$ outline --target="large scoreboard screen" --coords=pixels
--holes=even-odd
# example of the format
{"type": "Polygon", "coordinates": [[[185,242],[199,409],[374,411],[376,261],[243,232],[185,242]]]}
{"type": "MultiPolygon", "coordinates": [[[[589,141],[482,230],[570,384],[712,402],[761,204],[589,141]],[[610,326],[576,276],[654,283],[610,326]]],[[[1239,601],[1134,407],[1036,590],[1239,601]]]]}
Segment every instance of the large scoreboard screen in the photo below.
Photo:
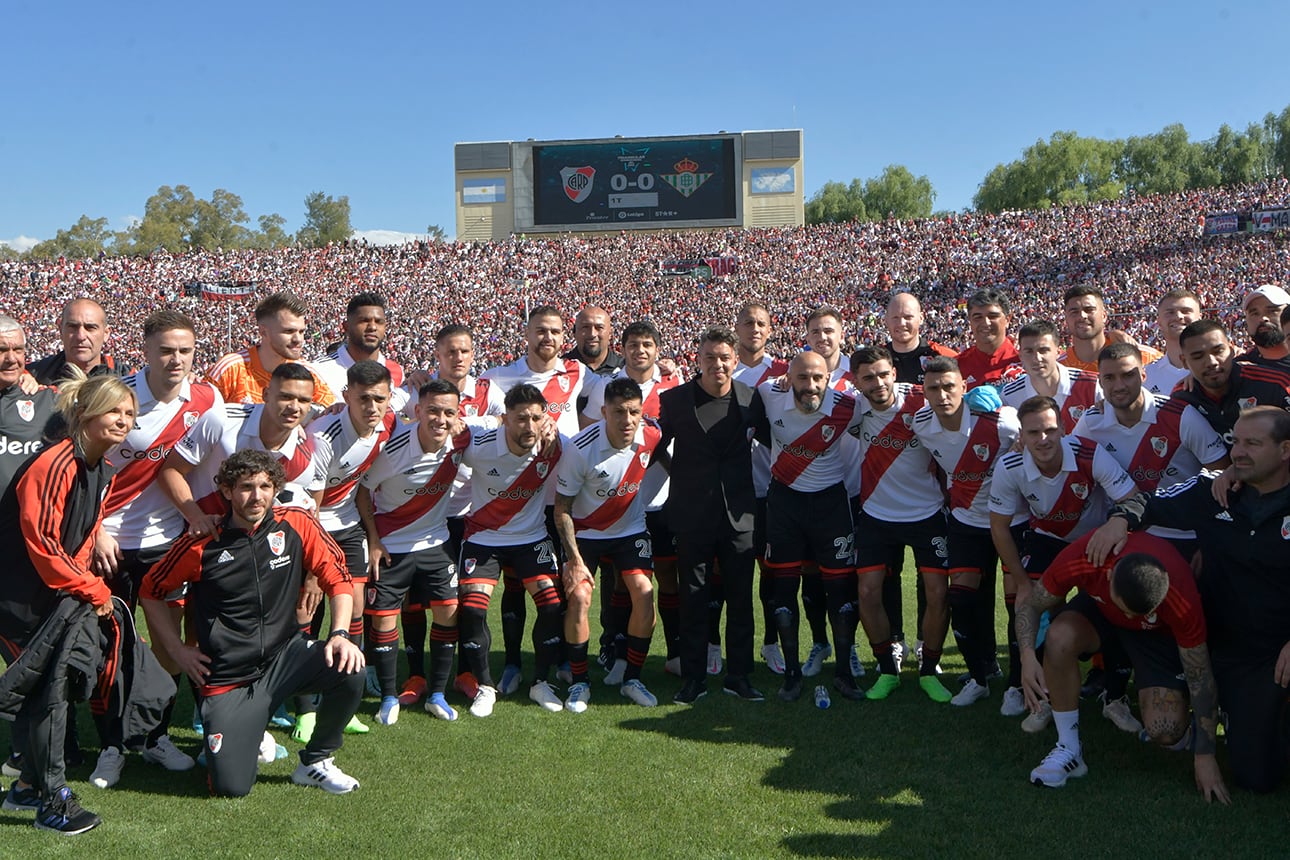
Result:
{"type": "Polygon", "coordinates": [[[674,139],[620,139],[608,142],[537,144],[533,147],[534,227],[663,226],[679,222],[733,222],[737,217],[736,201],[740,184],[733,136],[674,139]]]}

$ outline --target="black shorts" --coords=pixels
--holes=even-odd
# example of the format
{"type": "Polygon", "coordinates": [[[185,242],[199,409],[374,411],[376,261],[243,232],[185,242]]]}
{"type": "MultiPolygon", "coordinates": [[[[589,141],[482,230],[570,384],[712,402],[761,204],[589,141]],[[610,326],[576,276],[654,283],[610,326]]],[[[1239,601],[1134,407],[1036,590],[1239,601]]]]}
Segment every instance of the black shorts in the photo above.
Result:
{"type": "Polygon", "coordinates": [[[578,550],[585,564],[590,568],[593,560],[599,562],[602,568],[611,567],[618,575],[637,574],[651,575],[653,571],[651,536],[646,531],[628,536],[605,539],[578,539],[578,550]]]}
{"type": "Polygon", "coordinates": [[[755,511],[754,522],[753,543],[759,562],[765,562],[765,556],[767,517],[767,497],[760,497],[755,500],[755,511]]]}
{"type": "Polygon", "coordinates": [[[444,546],[446,552],[454,559],[459,558],[461,546],[464,538],[465,522],[465,516],[458,517],[448,517],[446,521],[449,533],[449,537],[444,546]]]}
{"type": "Polygon", "coordinates": [[[772,480],[767,498],[767,537],[765,547],[766,566],[776,570],[798,568],[805,562],[815,562],[823,573],[851,572],[854,568],[854,532],[851,520],[849,502],[845,487],[840,483],[821,491],[801,492],[772,480]]]}
{"type": "Polygon", "coordinates": [[[379,578],[367,583],[364,613],[370,615],[393,615],[401,612],[406,596],[409,609],[422,609],[435,605],[452,605],[457,603],[458,574],[456,565],[442,546],[408,553],[391,554],[391,564],[381,570],[379,578]]]}
{"type": "Polygon", "coordinates": [[[946,516],[948,544],[948,571],[950,575],[978,573],[984,576],[993,576],[998,566],[998,558],[989,529],[969,526],[950,514],[946,516]]]}
{"type": "MultiPolygon", "coordinates": [[[[1130,663],[1135,673],[1137,688],[1141,690],[1154,687],[1182,690],[1188,689],[1176,640],[1163,630],[1131,630],[1114,625],[1102,612],[1093,598],[1081,591],[1076,595],[1058,612],[1057,617],[1066,612],[1075,612],[1087,619],[1096,631],[1108,665],[1130,663]]],[[[1081,655],[1081,659],[1089,659],[1090,655],[1081,655]]]]}
{"type": "Polygon", "coordinates": [[[945,516],[940,511],[923,520],[911,522],[888,522],[879,520],[861,510],[856,513],[855,536],[856,567],[859,573],[885,571],[897,550],[903,558],[903,549],[907,546],[912,549],[919,573],[946,573],[948,569],[948,543],[945,516]]]}
{"type": "MultiPolygon", "coordinates": [[[[106,580],[113,595],[123,600],[133,608],[137,603],[139,586],[143,578],[150,569],[165,556],[172,544],[168,542],[154,547],[122,550],[122,558],[119,562],[116,576],[106,580]]],[[[176,598],[182,597],[182,590],[176,598]]]]}
{"type": "Polygon", "coordinates": [[[494,584],[499,580],[503,569],[510,571],[523,583],[542,578],[554,580],[558,577],[558,567],[553,542],[547,538],[528,544],[497,546],[487,546],[467,540],[462,545],[459,567],[460,583],[464,585],[473,583],[494,584]]]}
{"type": "Polygon", "coordinates": [[[646,525],[652,545],[653,559],[660,561],[675,562],[677,557],[676,538],[667,523],[667,516],[665,510],[646,511],[646,525]]]}
{"type": "Polygon", "coordinates": [[[366,582],[369,577],[368,564],[368,549],[365,530],[359,525],[354,525],[329,534],[345,554],[346,566],[352,580],[356,582],[366,582]]]}
{"type": "Polygon", "coordinates": [[[1027,529],[1023,533],[1021,541],[1017,543],[1022,562],[1030,579],[1034,581],[1038,581],[1059,553],[1070,545],[1061,539],[1027,529]]]}

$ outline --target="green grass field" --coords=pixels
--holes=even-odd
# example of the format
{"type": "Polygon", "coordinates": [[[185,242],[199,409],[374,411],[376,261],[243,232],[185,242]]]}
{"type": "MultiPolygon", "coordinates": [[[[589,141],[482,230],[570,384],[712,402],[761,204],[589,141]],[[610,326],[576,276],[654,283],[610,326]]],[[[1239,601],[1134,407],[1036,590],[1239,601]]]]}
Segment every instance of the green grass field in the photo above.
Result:
{"type": "MultiPolygon", "coordinates": [[[[362,704],[372,733],[348,738],[337,762],[363,782],[358,792],[340,798],[289,783],[296,756],[262,767],[259,784],[248,799],[210,799],[201,771],[171,775],[131,755],[119,787],[104,792],[87,784],[98,744],[86,710],[78,719],[89,763],[69,773],[72,787],[105,822],[99,829],[71,840],[33,830],[30,814],[0,812],[0,856],[11,857],[482,857],[546,858],[867,857],[1182,856],[1279,857],[1290,853],[1285,792],[1268,798],[1237,792],[1232,808],[1205,805],[1192,783],[1190,755],[1159,752],[1114,729],[1091,702],[1084,707],[1083,737],[1090,774],[1058,791],[1032,787],[1025,778],[1055,741],[1052,732],[1032,737],[998,714],[1001,686],[996,681],[990,700],[962,710],[930,703],[918,689],[913,667],[906,667],[903,686],[886,703],[848,702],[835,696],[831,710],[817,710],[808,693],[795,705],[773,699],[780,682],[759,662],[754,682],[771,698],[764,704],[748,704],[719,693],[719,679],[694,708],[669,703],[680,682],[662,673],[662,656],[652,656],[643,676],[662,704],[651,711],[629,704],[595,677],[591,710],[582,715],[545,713],[525,698],[499,701],[494,717],[480,721],[464,713],[455,725],[438,722],[419,710],[406,710],[395,727],[374,726],[375,701],[362,704]]],[[[195,755],[201,739],[179,727],[174,740],[195,755]]],[[[186,728],[191,706],[185,690],[175,723],[186,728]]],[[[952,678],[962,668],[953,649],[941,664],[952,678]]],[[[278,738],[293,752],[298,748],[281,731],[278,738]]]]}

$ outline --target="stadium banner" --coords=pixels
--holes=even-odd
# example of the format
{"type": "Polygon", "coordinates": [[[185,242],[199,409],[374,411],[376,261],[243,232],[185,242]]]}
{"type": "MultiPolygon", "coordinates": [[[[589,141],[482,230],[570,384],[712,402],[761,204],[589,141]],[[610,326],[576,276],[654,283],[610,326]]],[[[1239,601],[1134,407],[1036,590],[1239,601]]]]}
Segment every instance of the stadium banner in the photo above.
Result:
{"type": "Polygon", "coordinates": [[[795,192],[795,171],[793,167],[773,167],[769,168],[751,168],[750,175],[750,194],[757,195],[791,193],[795,192]]]}
{"type": "Polygon", "coordinates": [[[256,284],[252,281],[220,281],[218,282],[196,282],[195,286],[202,299],[208,301],[239,300],[253,296],[256,284]]]}
{"type": "Polygon", "coordinates": [[[1204,226],[1204,235],[1221,235],[1237,233],[1240,229],[1240,220],[1237,213],[1213,213],[1205,215],[1204,226]]]}
{"type": "Polygon", "coordinates": [[[1259,232],[1270,232],[1278,230],[1290,229],[1290,208],[1280,208],[1254,212],[1251,221],[1251,230],[1259,232]]]}
{"type": "Polygon", "coordinates": [[[462,200],[462,205],[501,203],[506,201],[506,181],[504,177],[495,177],[491,178],[463,179],[462,200]]]}

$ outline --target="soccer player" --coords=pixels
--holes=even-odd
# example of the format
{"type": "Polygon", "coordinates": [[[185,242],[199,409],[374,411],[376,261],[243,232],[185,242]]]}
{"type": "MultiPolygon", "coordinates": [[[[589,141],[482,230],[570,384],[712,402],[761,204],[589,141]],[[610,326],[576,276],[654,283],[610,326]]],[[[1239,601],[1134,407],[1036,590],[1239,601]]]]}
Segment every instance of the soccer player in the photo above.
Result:
{"type": "MultiPolygon", "coordinates": [[[[1238,480],[1221,504],[1213,498],[1213,476],[1202,473],[1185,483],[1136,496],[1112,509],[1107,523],[1088,541],[1087,554],[1093,564],[1102,565],[1110,553],[1121,551],[1127,533],[1156,525],[1195,530],[1200,548],[1201,572],[1197,578],[1208,627],[1208,640],[1221,708],[1228,718],[1225,736],[1233,784],[1257,792],[1271,792],[1283,781],[1287,759],[1285,728],[1286,687],[1290,684],[1290,553],[1286,553],[1290,491],[1290,414],[1273,406],[1255,406],[1241,413],[1234,426],[1231,474],[1238,480]]],[[[1212,739],[1216,726],[1206,723],[1196,701],[1198,752],[1202,736],[1212,739]]]]}
{"type": "Polygon", "coordinates": [[[259,344],[221,357],[208,371],[207,378],[220,392],[228,404],[258,404],[264,402],[265,391],[276,368],[285,363],[298,363],[308,372],[314,382],[313,403],[324,409],[335,403],[335,394],[314,368],[302,359],[308,309],[304,301],[289,292],[277,292],[263,299],[255,308],[255,315],[261,340],[259,344]]]}
{"type": "Polygon", "coordinates": [[[526,353],[511,364],[489,369],[482,377],[500,388],[503,395],[519,384],[533,385],[541,392],[547,404],[547,410],[561,434],[568,438],[576,434],[582,425],[576,406],[578,398],[594,389],[600,379],[579,359],[559,357],[564,341],[563,318],[554,306],[544,305],[532,309],[527,319],[525,331],[526,353]]]}
{"type": "MultiPolygon", "coordinates": [[[[770,482],[770,451],[753,439],[752,463],[756,504],[754,543],[758,558],[759,579],[758,594],[763,610],[764,636],[760,653],[773,673],[782,675],[785,670],[783,653],[778,642],[777,627],[775,622],[774,573],[765,566],[766,498],[770,482]]],[[[772,334],[770,310],[761,302],[750,302],[740,309],[736,318],[736,327],[738,363],[733,374],[734,379],[754,389],[761,383],[787,375],[788,363],[770,355],[765,348],[772,334]]],[[[709,674],[720,674],[720,646],[711,644],[714,631],[710,630],[709,659],[709,674]]],[[[713,582],[711,586],[717,606],[715,627],[719,630],[720,582],[713,582]]],[[[660,614],[664,620],[665,635],[668,628],[664,605],[665,594],[660,576],[660,614]]],[[[659,543],[656,539],[654,549],[659,550],[659,543]]]]}
{"type": "Polygon", "coordinates": [[[1157,329],[1165,339],[1165,351],[1163,359],[1153,362],[1145,368],[1145,386],[1150,393],[1170,395],[1177,384],[1187,377],[1189,373],[1178,339],[1186,326],[1201,318],[1201,300],[1194,291],[1183,288],[1175,288],[1165,293],[1157,308],[1157,329]]]}
{"type": "Polygon", "coordinates": [[[412,396],[405,387],[404,371],[401,365],[383,352],[387,330],[387,308],[384,298],[372,292],[363,292],[351,298],[346,307],[346,318],[342,326],[345,340],[313,364],[313,368],[336,396],[347,384],[346,372],[357,362],[366,360],[376,362],[384,366],[390,374],[391,395],[389,406],[395,413],[402,413],[412,396]]]}
{"type": "MultiPolygon", "coordinates": [[[[799,581],[806,575],[820,577],[834,637],[840,654],[849,654],[855,627],[856,591],[853,557],[854,533],[843,474],[852,466],[841,443],[855,420],[855,399],[829,387],[829,370],[823,357],[815,352],[802,352],[790,362],[787,385],[772,380],[757,386],[766,410],[756,427],[760,441],[771,446],[771,481],[767,499],[766,565],[775,573],[776,620],[787,666],[779,696],[784,701],[800,699],[803,673],[799,653],[797,598],[799,581]],[[816,569],[806,573],[803,566],[812,561],[816,569]]],[[[859,697],[848,659],[836,660],[835,685],[852,699],[859,697]]]]}
{"type": "Polygon", "coordinates": [[[464,450],[462,463],[471,468],[472,506],[467,518],[459,565],[459,621],[464,662],[479,686],[469,711],[476,717],[491,716],[497,694],[487,660],[491,641],[487,620],[488,602],[504,567],[510,568],[534,600],[538,611],[533,631],[535,674],[528,696],[548,711],[559,712],[564,705],[549,683],[551,669],[559,660],[561,637],[561,605],[555,549],[545,524],[546,482],[553,476],[562,452],[561,437],[545,419],[549,405],[540,389],[523,382],[510,389],[505,398],[506,411],[500,428],[472,434],[471,444],[464,450]]]}
{"type": "MultiPolygon", "coordinates": [[[[984,578],[994,579],[999,561],[991,538],[988,502],[996,460],[1015,443],[1019,430],[1014,410],[1006,406],[997,411],[981,412],[970,409],[965,402],[966,383],[955,358],[935,357],[927,363],[924,388],[926,403],[913,417],[913,430],[920,444],[927,448],[942,470],[950,500],[947,526],[950,581],[949,600],[954,634],[971,676],[950,704],[964,707],[989,696],[988,681],[994,658],[987,646],[991,638],[986,632],[978,604],[984,578]]],[[[978,307],[999,309],[998,301],[1007,298],[994,297],[991,304],[978,307]]],[[[989,325],[999,325],[994,318],[989,325]]]]}
{"type": "Polygon", "coordinates": [[[1221,323],[1210,319],[1202,319],[1188,325],[1179,336],[1179,343],[1190,372],[1196,384],[1176,391],[1175,396],[1195,407],[1231,448],[1234,425],[1241,412],[1256,405],[1269,405],[1290,410],[1290,373],[1276,368],[1235,362],[1235,353],[1225,328],[1221,323]]]}
{"type": "Polygon", "coordinates": [[[1007,294],[1000,289],[988,288],[973,293],[967,300],[968,321],[973,339],[972,345],[960,352],[956,358],[965,387],[969,389],[985,384],[1000,387],[1023,372],[1016,346],[1007,334],[1010,311],[1010,301],[1007,294]]]}
{"type": "Polygon", "coordinates": [[[644,394],[635,380],[617,377],[603,387],[602,421],[584,428],[566,446],[558,467],[555,523],[566,557],[562,578],[568,602],[563,626],[573,678],[564,707],[572,713],[584,713],[591,697],[587,666],[589,637],[588,612],[595,580],[586,560],[612,565],[629,596],[632,611],[625,627],[626,661],[620,688],[621,695],[642,706],[654,707],[657,701],[640,679],[654,625],[651,540],[646,524],[645,477],[662,435],[655,421],[644,419],[644,394]]]}
{"type": "Polygon", "coordinates": [[[1242,303],[1246,328],[1251,340],[1251,348],[1235,360],[1273,367],[1284,370],[1290,369],[1290,348],[1280,324],[1281,311],[1290,305],[1290,294],[1275,284],[1264,284],[1245,294],[1242,303]]]}
{"type": "Polygon", "coordinates": [[[456,720],[457,712],[447,704],[444,694],[451,671],[457,640],[458,574],[456,560],[447,552],[452,543],[447,521],[448,503],[470,434],[464,427],[453,436],[452,429],[459,424],[460,395],[455,386],[445,379],[432,379],[421,389],[416,407],[417,423],[400,428],[378,454],[357,492],[357,509],[367,536],[371,575],[367,613],[372,621],[372,636],[367,657],[375,666],[382,700],[377,720],[386,726],[396,723],[402,703],[396,693],[397,619],[406,596],[410,605],[429,608],[431,615],[431,663],[426,710],[441,720],[456,720]]]}
{"type": "Polygon", "coordinates": [[[910,292],[900,291],[892,294],[887,306],[884,318],[884,324],[889,337],[886,349],[890,355],[896,382],[920,385],[924,382],[924,367],[927,360],[938,355],[955,356],[955,351],[934,341],[929,341],[920,334],[924,316],[918,299],[910,292]]]}
{"type": "Polygon", "coordinates": [[[1069,433],[1087,409],[1099,402],[1102,396],[1096,373],[1068,367],[1058,362],[1060,350],[1057,327],[1045,320],[1034,320],[1020,328],[1017,340],[1024,374],[1004,385],[1000,393],[1003,404],[1017,409],[1023,401],[1037,395],[1052,398],[1058,405],[1064,430],[1069,433]]]}
{"type": "Polygon", "coordinates": [[[1130,536],[1122,550],[1095,566],[1083,558],[1090,535],[1077,541],[1059,553],[1019,607],[1016,620],[1023,664],[1023,682],[1028,706],[1037,711],[1043,703],[1051,708],[1059,743],[1030,774],[1032,784],[1061,788],[1068,779],[1088,773],[1078,732],[1079,655],[1102,650],[1120,652],[1137,673],[1139,702],[1151,741],[1168,749],[1181,750],[1194,743],[1195,782],[1205,799],[1231,802],[1215,757],[1218,696],[1206,640],[1205,618],[1193,575],[1188,564],[1166,541],[1143,534],[1130,536]],[[1068,592],[1078,587],[1080,593],[1053,617],[1046,630],[1041,667],[1035,651],[1040,614],[1058,610],[1068,592]],[[1188,697],[1197,717],[1193,733],[1188,712],[1188,697]]]}
{"type": "MultiPolygon", "coordinates": [[[[1082,284],[1066,289],[1063,298],[1066,330],[1071,336],[1070,347],[1058,358],[1065,366],[1097,373],[1097,356],[1108,343],[1132,341],[1128,335],[1121,331],[1107,329],[1108,315],[1101,290],[1097,287],[1089,284],[1082,284]]],[[[1144,363],[1149,364],[1161,359],[1161,353],[1149,347],[1141,346],[1144,363]]]]}
{"type": "Polygon", "coordinates": [[[286,480],[281,463],[269,452],[241,449],[222,463],[216,481],[229,508],[216,531],[180,538],[145,577],[140,594],[150,633],[200,689],[210,789],[214,795],[246,796],[255,783],[258,747],[274,704],[301,691],[322,693],[316,727],[291,778],[294,783],[343,795],[360,784],[336,765],[333,757],[342,744],[345,724],[355,713],[363,691],[363,654],[349,639],[352,593],[343,555],[309,511],[272,505],[286,480]],[[294,607],[308,572],[331,597],[331,631],[323,644],[298,636],[294,607]],[[163,598],[185,585],[195,624],[197,645],[186,645],[163,598]]]}
{"type": "Polygon", "coordinates": [[[104,348],[106,340],[111,332],[104,310],[98,302],[87,298],[77,298],[67,303],[62,309],[59,325],[59,335],[64,349],[28,365],[27,370],[40,385],[55,386],[72,377],[72,368],[78,369],[87,376],[106,374],[125,376],[132,372],[130,368],[118,364],[104,348]]]}
{"type": "Polygon", "coordinates": [[[863,398],[857,405],[859,423],[849,431],[860,439],[860,498],[853,512],[860,618],[880,668],[880,675],[865,696],[873,701],[887,698],[900,682],[892,647],[892,628],[885,602],[885,586],[895,557],[903,564],[905,547],[911,547],[927,601],[921,624],[922,647],[919,670],[919,686],[932,701],[947,702],[951,697],[936,675],[948,624],[947,539],[943,495],[931,467],[931,453],[912,432],[913,417],[925,404],[921,387],[896,381],[890,353],[880,347],[864,347],[852,354],[850,364],[854,383],[863,398]]]}
{"type": "MultiPolygon", "coordinates": [[[[123,443],[108,453],[109,460],[118,465],[118,474],[104,503],[105,517],[95,545],[94,567],[117,596],[134,608],[141,578],[185,531],[183,515],[169,502],[157,477],[164,462],[184,434],[209,410],[223,410],[223,400],[211,384],[190,380],[197,345],[194,320],[175,310],[163,309],[148,316],[143,323],[145,367],[124,380],[139,402],[135,422],[123,443]]],[[[102,749],[90,782],[101,789],[116,786],[125,762],[125,740],[121,715],[96,715],[102,749]]],[[[167,705],[158,729],[146,739],[142,759],[176,772],[193,768],[195,761],[175,747],[168,734],[174,703],[173,698],[167,705]]],[[[178,683],[179,670],[160,649],[157,656],[178,683]]]]}

